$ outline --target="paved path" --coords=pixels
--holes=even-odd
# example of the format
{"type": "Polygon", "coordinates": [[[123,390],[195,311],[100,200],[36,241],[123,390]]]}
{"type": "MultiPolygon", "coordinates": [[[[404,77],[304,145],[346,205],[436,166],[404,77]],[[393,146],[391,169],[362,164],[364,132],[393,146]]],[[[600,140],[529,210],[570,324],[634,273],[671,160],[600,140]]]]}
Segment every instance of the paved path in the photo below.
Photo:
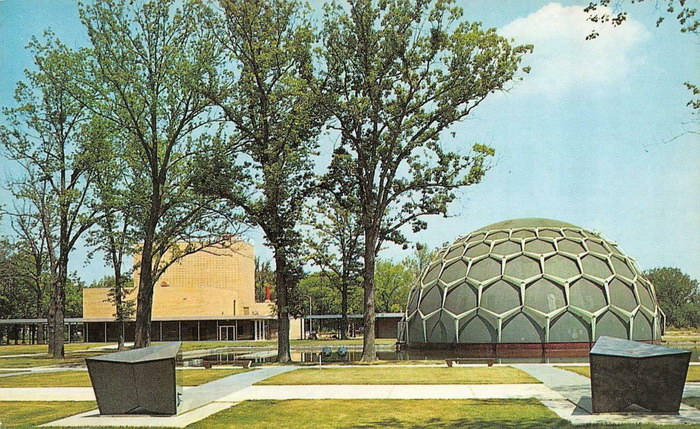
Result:
{"type": "Polygon", "coordinates": [[[567,370],[560,369],[553,366],[540,364],[514,364],[512,367],[519,369],[540,380],[544,385],[557,392],[577,406],[589,413],[592,413],[592,406],[590,390],[590,382],[588,378],[567,370]]]}
{"type": "Polygon", "coordinates": [[[258,382],[273,376],[296,369],[298,367],[290,366],[272,366],[270,367],[265,367],[219,379],[184,391],[178,409],[178,413],[182,413],[212,402],[231,394],[247,388],[258,382]]]}
{"type": "MultiPolygon", "coordinates": [[[[566,400],[542,400],[541,402],[560,417],[576,425],[604,423],[665,424],[700,424],[700,410],[688,406],[683,404],[678,415],[643,414],[628,413],[610,414],[592,414],[592,405],[590,393],[590,381],[587,377],[549,365],[537,364],[518,364],[512,366],[526,372],[544,383],[544,385],[561,394],[566,400]]],[[[700,383],[686,383],[684,397],[700,396],[700,383]]]]}
{"type": "Polygon", "coordinates": [[[174,416],[100,416],[97,409],[48,423],[41,426],[87,427],[121,426],[184,427],[237,404],[237,401],[225,401],[223,397],[239,391],[267,378],[299,368],[294,366],[277,366],[273,367],[264,367],[247,372],[233,375],[198,386],[184,390],[178,408],[178,414],[174,416]]]}
{"type": "Polygon", "coordinates": [[[561,395],[541,384],[458,385],[446,385],[306,385],[252,386],[221,398],[220,401],[269,400],[304,399],[497,399],[510,399],[535,398],[543,400],[548,399],[564,399],[561,395]]]}

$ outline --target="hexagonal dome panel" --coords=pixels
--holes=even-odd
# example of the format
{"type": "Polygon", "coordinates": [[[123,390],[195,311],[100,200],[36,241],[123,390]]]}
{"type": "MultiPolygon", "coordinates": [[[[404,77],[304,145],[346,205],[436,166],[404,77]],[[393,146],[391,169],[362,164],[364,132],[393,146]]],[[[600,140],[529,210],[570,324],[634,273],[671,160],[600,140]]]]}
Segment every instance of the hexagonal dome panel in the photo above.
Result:
{"type": "Polygon", "coordinates": [[[524,280],[532,278],[541,274],[539,261],[527,256],[521,255],[507,262],[505,268],[504,275],[515,278],[515,279],[524,280]]]}
{"type": "Polygon", "coordinates": [[[526,287],[525,296],[525,305],[529,307],[544,313],[550,313],[559,309],[566,305],[565,294],[564,288],[546,279],[539,279],[532,284],[526,287]]]}
{"type": "Polygon", "coordinates": [[[580,273],[576,261],[568,257],[557,254],[545,260],[544,267],[545,273],[555,276],[562,279],[568,279],[580,275],[580,273]]]}
{"type": "Polygon", "coordinates": [[[438,254],[408,296],[406,333],[409,344],[478,344],[501,343],[588,343],[603,335],[640,340],[656,340],[660,338],[660,313],[651,284],[642,276],[629,257],[625,256],[616,244],[608,242],[597,233],[563,222],[541,219],[516,219],[487,226],[457,240],[438,254]]]}
{"type": "Polygon", "coordinates": [[[594,283],[587,279],[578,279],[571,284],[570,289],[570,303],[574,306],[592,313],[597,311],[603,308],[607,305],[604,287],[594,283]]]}
{"type": "Polygon", "coordinates": [[[440,277],[441,281],[448,285],[456,281],[464,279],[468,268],[467,263],[460,259],[454,262],[450,263],[444,269],[440,277]]]}
{"type": "Polygon", "coordinates": [[[555,251],[555,247],[553,243],[546,241],[537,239],[539,240],[535,240],[529,241],[525,244],[525,251],[537,254],[542,254],[542,255],[551,253],[555,251]]]}
{"type": "Polygon", "coordinates": [[[609,266],[605,260],[595,256],[591,255],[586,255],[581,258],[581,263],[584,273],[590,275],[597,277],[601,279],[605,279],[612,275],[612,271],[609,266]]]}
{"type": "Polygon", "coordinates": [[[518,253],[521,251],[521,247],[519,243],[510,240],[494,245],[492,253],[501,256],[506,256],[518,253]]]}
{"type": "Polygon", "coordinates": [[[497,282],[483,289],[480,306],[495,313],[504,313],[520,306],[520,292],[518,287],[503,280],[498,280],[497,282]]]}
{"type": "Polygon", "coordinates": [[[473,309],[477,306],[478,290],[472,286],[466,283],[462,283],[450,289],[445,300],[444,309],[445,309],[456,315],[461,314],[471,309],[473,309]]]}
{"type": "Polygon", "coordinates": [[[559,240],[557,244],[559,251],[569,253],[574,255],[578,255],[585,252],[585,249],[581,243],[573,240],[567,239],[559,240]]]}
{"type": "Polygon", "coordinates": [[[478,282],[484,282],[499,276],[501,275],[501,262],[492,258],[486,258],[474,263],[470,269],[467,276],[469,278],[478,282]]]}

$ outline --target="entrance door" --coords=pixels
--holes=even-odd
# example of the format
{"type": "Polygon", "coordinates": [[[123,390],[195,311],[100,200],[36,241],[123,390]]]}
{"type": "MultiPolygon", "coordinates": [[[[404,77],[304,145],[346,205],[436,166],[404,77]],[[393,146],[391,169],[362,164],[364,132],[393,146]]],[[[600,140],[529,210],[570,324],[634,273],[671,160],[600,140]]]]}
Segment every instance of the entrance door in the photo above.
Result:
{"type": "Polygon", "coordinates": [[[223,326],[219,326],[219,341],[235,341],[236,339],[236,326],[234,325],[227,325],[223,326]]]}

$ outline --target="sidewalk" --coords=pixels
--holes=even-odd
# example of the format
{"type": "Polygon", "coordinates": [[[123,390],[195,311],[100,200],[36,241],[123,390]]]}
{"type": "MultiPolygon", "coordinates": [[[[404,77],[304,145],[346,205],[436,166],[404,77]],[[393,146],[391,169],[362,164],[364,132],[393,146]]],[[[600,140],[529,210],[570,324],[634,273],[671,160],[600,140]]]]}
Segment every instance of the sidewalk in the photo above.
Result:
{"type": "MultiPolygon", "coordinates": [[[[542,400],[541,402],[560,417],[576,425],[604,423],[663,424],[700,424],[700,410],[682,404],[678,415],[647,414],[635,413],[603,414],[591,414],[592,408],[590,389],[590,380],[584,376],[548,365],[536,364],[515,364],[511,366],[526,372],[543,382],[545,386],[560,394],[567,399],[557,400],[542,400]]],[[[700,395],[700,383],[687,383],[684,392],[685,397],[700,395]]]]}
{"type": "Polygon", "coordinates": [[[247,388],[258,382],[270,377],[299,368],[294,366],[278,366],[274,367],[264,367],[247,372],[233,375],[198,386],[183,390],[183,394],[178,409],[178,414],[174,416],[100,416],[98,410],[93,410],[42,425],[42,427],[58,426],[69,427],[106,427],[125,426],[176,427],[181,428],[201,420],[213,414],[235,405],[236,401],[221,401],[223,397],[247,388]]]}
{"type": "Polygon", "coordinates": [[[452,385],[304,385],[252,386],[222,398],[218,401],[240,402],[246,400],[277,400],[300,399],[450,399],[513,399],[534,398],[542,400],[551,399],[562,400],[562,396],[542,384],[452,385]]]}

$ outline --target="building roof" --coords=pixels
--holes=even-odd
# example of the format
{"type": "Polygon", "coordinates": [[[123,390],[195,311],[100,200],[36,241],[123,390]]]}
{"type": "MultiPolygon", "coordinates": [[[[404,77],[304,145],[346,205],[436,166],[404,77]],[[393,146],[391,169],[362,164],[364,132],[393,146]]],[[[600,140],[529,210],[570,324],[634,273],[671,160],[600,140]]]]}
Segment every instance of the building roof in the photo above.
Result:
{"type": "Polygon", "coordinates": [[[566,228],[581,228],[569,223],[556,220],[541,218],[522,218],[520,219],[512,219],[491,224],[474,231],[482,231],[502,229],[525,228],[539,228],[543,227],[566,228]]]}
{"type": "MultiPolygon", "coordinates": [[[[307,315],[302,318],[308,319],[312,319],[316,320],[321,319],[339,319],[343,316],[339,314],[327,314],[329,315],[323,314],[325,315],[307,315]]],[[[400,318],[404,316],[404,313],[376,313],[376,318],[400,318]]],[[[347,316],[350,319],[360,319],[365,316],[361,314],[352,314],[347,316]]]]}

